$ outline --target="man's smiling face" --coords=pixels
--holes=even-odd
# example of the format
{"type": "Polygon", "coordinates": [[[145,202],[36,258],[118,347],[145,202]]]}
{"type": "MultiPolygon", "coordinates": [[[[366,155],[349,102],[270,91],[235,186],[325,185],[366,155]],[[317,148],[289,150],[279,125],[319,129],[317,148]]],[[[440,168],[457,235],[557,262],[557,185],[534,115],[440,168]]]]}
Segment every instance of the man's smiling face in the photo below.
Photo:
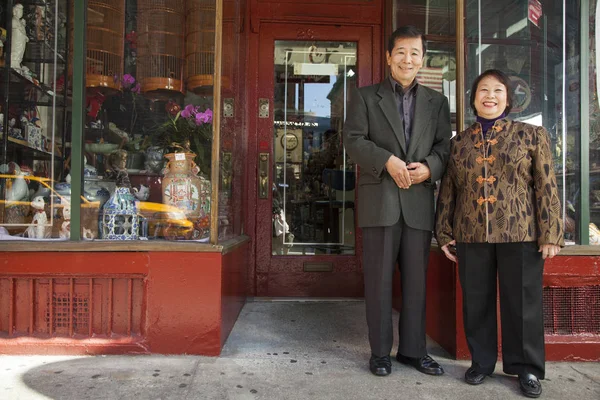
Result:
{"type": "Polygon", "coordinates": [[[393,78],[404,87],[410,86],[415,78],[422,65],[424,55],[423,53],[422,40],[419,36],[415,38],[401,38],[397,39],[391,54],[386,51],[387,62],[390,67],[391,74],[393,78]]]}

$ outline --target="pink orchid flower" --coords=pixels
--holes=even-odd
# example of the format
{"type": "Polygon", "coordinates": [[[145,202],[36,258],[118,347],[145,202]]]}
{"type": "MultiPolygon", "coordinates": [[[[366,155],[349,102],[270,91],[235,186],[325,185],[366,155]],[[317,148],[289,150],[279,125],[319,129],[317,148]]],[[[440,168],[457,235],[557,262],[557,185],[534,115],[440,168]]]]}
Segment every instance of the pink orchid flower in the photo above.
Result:
{"type": "Polygon", "coordinates": [[[195,113],[195,109],[193,105],[192,104],[188,104],[181,112],[181,117],[188,119],[188,118],[192,117],[195,113]]]}

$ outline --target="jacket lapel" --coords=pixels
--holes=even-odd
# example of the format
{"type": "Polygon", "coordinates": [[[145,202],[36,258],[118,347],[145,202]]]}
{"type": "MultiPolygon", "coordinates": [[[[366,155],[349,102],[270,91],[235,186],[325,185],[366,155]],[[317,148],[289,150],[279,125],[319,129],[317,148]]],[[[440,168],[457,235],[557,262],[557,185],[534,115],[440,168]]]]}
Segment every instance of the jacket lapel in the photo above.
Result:
{"type": "Polygon", "coordinates": [[[381,98],[379,102],[379,105],[390,124],[396,137],[399,142],[404,153],[406,154],[406,143],[403,130],[403,122],[399,113],[396,102],[395,95],[392,89],[391,83],[388,78],[379,86],[378,94],[381,98]]]}
{"type": "Polygon", "coordinates": [[[417,147],[419,142],[425,133],[425,130],[431,121],[431,115],[433,111],[430,105],[432,98],[425,88],[419,84],[417,87],[417,92],[412,131],[410,138],[410,141],[407,153],[407,160],[411,157],[417,147]]]}

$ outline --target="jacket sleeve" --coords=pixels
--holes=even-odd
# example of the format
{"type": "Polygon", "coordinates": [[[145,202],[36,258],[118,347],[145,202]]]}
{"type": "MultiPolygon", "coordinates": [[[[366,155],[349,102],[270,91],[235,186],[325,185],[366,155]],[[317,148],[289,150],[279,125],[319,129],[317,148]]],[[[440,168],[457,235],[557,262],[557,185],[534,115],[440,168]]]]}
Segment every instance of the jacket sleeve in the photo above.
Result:
{"type": "Polygon", "coordinates": [[[424,160],[427,164],[431,173],[430,181],[434,183],[441,179],[444,174],[449,155],[450,141],[452,131],[449,106],[447,98],[444,96],[441,106],[438,112],[437,125],[432,147],[430,154],[424,160]]]}
{"type": "Polygon", "coordinates": [[[380,147],[370,140],[369,133],[369,121],[367,105],[359,89],[356,88],[350,92],[350,98],[343,130],[344,144],[347,152],[352,159],[356,161],[361,168],[373,172],[376,176],[381,177],[386,163],[392,154],[391,152],[380,147]]]}
{"type": "Polygon", "coordinates": [[[558,193],[556,178],[554,172],[552,156],[549,141],[549,136],[546,130],[542,127],[536,127],[534,133],[536,144],[533,156],[533,175],[535,188],[536,204],[536,216],[538,227],[538,245],[547,244],[552,244],[564,246],[564,238],[563,221],[561,215],[561,205],[558,193]]]}
{"type": "Polygon", "coordinates": [[[456,193],[453,175],[453,168],[448,168],[442,179],[442,181],[438,195],[436,210],[435,234],[439,247],[443,246],[455,239],[453,235],[453,224],[456,202],[456,193]]]}

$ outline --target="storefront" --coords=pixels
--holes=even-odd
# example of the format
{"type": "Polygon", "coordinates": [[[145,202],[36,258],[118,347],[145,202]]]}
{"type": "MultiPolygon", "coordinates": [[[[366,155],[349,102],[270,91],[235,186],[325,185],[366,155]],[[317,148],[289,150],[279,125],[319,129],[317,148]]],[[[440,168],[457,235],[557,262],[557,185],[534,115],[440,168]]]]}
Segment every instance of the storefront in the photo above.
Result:
{"type": "MultiPolygon", "coordinates": [[[[545,126],[551,134],[569,244],[546,268],[544,305],[549,359],[600,359],[600,273],[596,260],[600,220],[595,175],[600,159],[595,145],[597,110],[595,31],[597,2],[531,1],[508,8],[490,0],[466,1],[434,0],[387,1],[341,0],[272,1],[170,0],[34,0],[10,1],[0,15],[3,45],[0,112],[2,117],[0,261],[0,353],[116,353],[120,352],[218,354],[247,296],[362,297],[361,235],[355,227],[355,192],[359,171],[344,150],[341,134],[348,90],[380,81],[386,74],[385,39],[396,26],[413,23],[428,36],[428,52],[418,80],[448,96],[455,132],[475,120],[468,106],[470,83],[483,69],[504,69],[514,82],[518,105],[511,117],[545,126]]],[[[456,270],[432,244],[427,332],[456,357],[467,356],[460,317],[461,301],[456,270]]]]}

